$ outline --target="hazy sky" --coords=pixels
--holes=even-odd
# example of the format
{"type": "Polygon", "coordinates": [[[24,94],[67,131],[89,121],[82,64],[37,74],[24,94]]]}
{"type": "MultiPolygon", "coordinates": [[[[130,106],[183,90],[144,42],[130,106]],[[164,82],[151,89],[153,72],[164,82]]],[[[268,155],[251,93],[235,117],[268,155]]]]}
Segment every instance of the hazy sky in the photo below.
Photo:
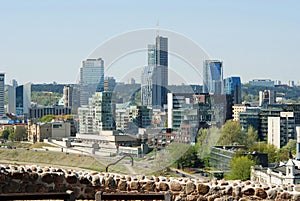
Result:
{"type": "MultiPolygon", "coordinates": [[[[81,60],[86,58],[96,47],[113,37],[129,31],[147,28],[155,28],[159,19],[159,27],[179,33],[192,40],[207,52],[210,58],[224,60],[224,77],[235,75],[241,76],[243,83],[255,78],[269,78],[275,80],[299,80],[300,70],[299,62],[300,54],[300,1],[294,0],[281,1],[269,0],[226,0],[164,1],[160,0],[144,1],[117,1],[111,0],[107,1],[93,0],[21,0],[17,1],[13,0],[5,1],[0,0],[0,71],[6,73],[6,84],[14,78],[21,84],[30,81],[34,83],[49,83],[55,81],[59,83],[73,83],[77,80],[81,60]]],[[[146,53],[139,54],[144,60],[146,65],[146,53]]],[[[176,73],[180,75],[180,68],[176,73]]],[[[124,63],[117,67],[122,68],[124,63]]],[[[181,71],[186,71],[184,66],[181,71]]],[[[202,61],[198,65],[202,67],[202,61]]]]}

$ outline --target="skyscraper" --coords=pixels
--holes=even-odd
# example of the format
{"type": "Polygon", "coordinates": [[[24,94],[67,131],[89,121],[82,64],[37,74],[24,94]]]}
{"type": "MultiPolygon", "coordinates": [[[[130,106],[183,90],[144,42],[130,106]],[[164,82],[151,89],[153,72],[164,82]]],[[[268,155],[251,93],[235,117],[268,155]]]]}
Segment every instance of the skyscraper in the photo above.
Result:
{"type": "Polygon", "coordinates": [[[13,113],[19,116],[24,116],[24,118],[27,118],[29,114],[29,110],[31,107],[31,83],[27,83],[23,85],[18,86],[16,82],[12,82],[13,86],[7,86],[8,92],[8,105],[7,112],[9,113],[13,113]]]}
{"type": "Polygon", "coordinates": [[[142,81],[141,85],[142,95],[141,94],[142,104],[145,105],[155,107],[163,108],[164,104],[167,104],[167,97],[168,75],[168,38],[159,36],[157,36],[155,45],[153,44],[148,45],[148,66],[145,66],[142,72],[142,81]]]}
{"type": "Polygon", "coordinates": [[[5,75],[4,73],[0,73],[0,116],[3,116],[4,114],[4,91],[5,79],[5,75]]]}
{"type": "Polygon", "coordinates": [[[228,94],[232,95],[233,100],[233,104],[240,104],[241,102],[241,92],[242,88],[241,85],[241,81],[240,77],[229,77],[224,79],[224,86],[223,91],[224,89],[224,94],[228,94]]]}
{"type": "Polygon", "coordinates": [[[73,92],[73,87],[69,85],[65,86],[64,85],[63,92],[63,97],[64,103],[64,107],[70,107],[71,109],[72,105],[73,97],[72,98],[73,92]]]}
{"type": "Polygon", "coordinates": [[[101,57],[97,59],[87,59],[83,61],[80,70],[80,105],[87,105],[88,103],[88,98],[92,97],[92,96],[96,91],[100,92],[104,91],[104,62],[101,57]]]}
{"type": "Polygon", "coordinates": [[[222,94],[223,88],[223,65],[222,61],[216,60],[205,60],[203,66],[203,93],[218,94],[222,94]]]}

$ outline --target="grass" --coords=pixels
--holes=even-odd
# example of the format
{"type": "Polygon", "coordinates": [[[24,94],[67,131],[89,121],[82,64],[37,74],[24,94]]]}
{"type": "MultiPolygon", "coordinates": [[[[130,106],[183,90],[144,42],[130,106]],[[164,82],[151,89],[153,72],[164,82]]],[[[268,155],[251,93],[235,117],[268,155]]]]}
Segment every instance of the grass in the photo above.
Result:
{"type": "Polygon", "coordinates": [[[92,157],[88,156],[84,156],[76,154],[68,154],[56,152],[39,151],[39,152],[29,150],[7,149],[0,149],[0,156],[1,160],[9,161],[14,162],[22,162],[30,164],[56,165],[59,166],[75,167],[80,168],[100,171],[104,171],[105,169],[104,165],[102,164],[97,160],[92,157]]]}
{"type": "Polygon", "coordinates": [[[37,142],[33,144],[28,148],[36,148],[51,147],[56,147],[52,145],[47,143],[41,142],[37,142]]]}
{"type": "Polygon", "coordinates": [[[29,147],[33,144],[30,143],[26,143],[28,142],[24,143],[26,142],[8,142],[0,144],[0,146],[9,146],[19,148],[31,148],[29,147]]]}

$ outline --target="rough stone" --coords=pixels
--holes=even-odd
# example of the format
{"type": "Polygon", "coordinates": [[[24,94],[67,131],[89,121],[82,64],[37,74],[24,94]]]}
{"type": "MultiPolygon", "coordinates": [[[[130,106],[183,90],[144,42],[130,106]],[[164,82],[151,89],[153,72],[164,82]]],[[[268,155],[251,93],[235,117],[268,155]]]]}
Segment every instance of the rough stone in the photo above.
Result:
{"type": "Polygon", "coordinates": [[[202,195],[200,195],[197,200],[198,201],[207,201],[207,198],[202,195]]]}
{"type": "Polygon", "coordinates": [[[169,189],[169,185],[167,183],[163,182],[159,182],[158,187],[159,191],[168,191],[169,189]]]}
{"type": "Polygon", "coordinates": [[[241,197],[242,195],[242,191],[240,190],[242,190],[240,186],[236,186],[234,189],[233,193],[231,194],[235,197],[241,197]]]}
{"type": "Polygon", "coordinates": [[[255,191],[252,187],[247,187],[249,188],[246,188],[242,190],[242,194],[246,196],[250,196],[254,195],[255,191]]]}
{"type": "Polygon", "coordinates": [[[91,181],[87,178],[83,176],[82,175],[79,179],[79,181],[81,184],[90,185],[91,183],[91,181]]]}
{"type": "Polygon", "coordinates": [[[201,195],[205,195],[209,192],[210,188],[208,185],[203,184],[199,183],[201,184],[198,184],[197,189],[199,194],[201,195]]]}
{"type": "Polygon", "coordinates": [[[221,180],[220,185],[222,186],[230,184],[227,182],[229,181],[224,180],[221,180]]]}
{"type": "Polygon", "coordinates": [[[153,192],[155,188],[155,182],[153,181],[148,181],[142,186],[142,190],[148,191],[149,192],[153,192]]]}
{"type": "Polygon", "coordinates": [[[282,192],[284,193],[279,193],[276,198],[276,200],[279,199],[280,200],[281,199],[286,200],[290,200],[291,198],[291,194],[290,194],[287,192],[282,192]]]}
{"type": "Polygon", "coordinates": [[[111,188],[116,188],[116,182],[113,177],[109,177],[105,182],[105,186],[111,188]]]}
{"type": "Polygon", "coordinates": [[[210,188],[209,193],[211,195],[217,195],[221,194],[220,190],[220,186],[214,186],[210,188]]]}
{"type": "Polygon", "coordinates": [[[195,191],[196,187],[194,183],[192,182],[188,182],[186,185],[185,191],[187,191],[184,193],[189,194],[195,191]]]}
{"type": "Polygon", "coordinates": [[[268,196],[264,189],[260,188],[256,188],[255,191],[254,195],[263,199],[267,198],[268,196]]]}
{"type": "Polygon", "coordinates": [[[137,190],[141,187],[140,186],[139,182],[135,181],[132,181],[130,184],[130,190],[137,190]]]}
{"type": "Polygon", "coordinates": [[[127,189],[127,181],[123,180],[120,180],[118,184],[118,188],[117,186],[118,190],[122,191],[126,191],[127,189]]]}
{"type": "Polygon", "coordinates": [[[21,172],[12,172],[11,175],[12,179],[16,179],[21,180],[23,177],[23,173],[21,172]]]}
{"type": "Polygon", "coordinates": [[[171,191],[180,191],[182,188],[181,184],[177,181],[174,180],[170,182],[170,187],[171,191]]]}
{"type": "Polygon", "coordinates": [[[197,197],[194,195],[188,195],[187,194],[186,201],[197,201],[197,197]]]}
{"type": "Polygon", "coordinates": [[[291,200],[296,201],[300,201],[300,194],[294,194],[293,197],[293,199],[291,200]]]}
{"type": "Polygon", "coordinates": [[[52,174],[50,173],[45,173],[41,175],[41,180],[44,182],[49,184],[54,182],[54,179],[52,174]]]}
{"type": "Polygon", "coordinates": [[[226,186],[225,190],[224,191],[224,195],[232,195],[233,189],[233,187],[231,186],[226,186]]]}
{"type": "Polygon", "coordinates": [[[269,199],[275,199],[277,195],[277,190],[275,189],[271,189],[267,191],[267,196],[268,194],[269,199]]]}
{"type": "Polygon", "coordinates": [[[66,178],[67,183],[72,184],[76,184],[78,180],[78,178],[74,175],[68,175],[66,178]]]}
{"type": "Polygon", "coordinates": [[[53,174],[54,183],[56,184],[60,184],[64,183],[65,179],[65,176],[61,174],[53,174]]]}

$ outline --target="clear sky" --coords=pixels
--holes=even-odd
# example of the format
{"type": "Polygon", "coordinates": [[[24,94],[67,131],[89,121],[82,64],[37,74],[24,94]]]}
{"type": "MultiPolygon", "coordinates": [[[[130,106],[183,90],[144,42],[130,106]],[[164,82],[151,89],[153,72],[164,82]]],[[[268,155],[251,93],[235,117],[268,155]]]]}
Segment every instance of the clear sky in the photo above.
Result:
{"type": "Polygon", "coordinates": [[[300,1],[296,0],[277,1],[273,0],[226,0],[164,1],[160,0],[144,1],[137,0],[127,1],[122,0],[118,1],[112,0],[107,1],[95,0],[13,0],[5,1],[0,0],[0,71],[6,73],[6,84],[14,78],[21,84],[30,81],[34,83],[49,83],[55,81],[59,83],[73,83],[77,80],[81,60],[86,58],[95,48],[110,38],[125,32],[138,29],[155,28],[158,20],[161,28],[180,33],[194,41],[209,54],[211,58],[223,60],[224,64],[224,77],[234,75],[241,76],[243,82],[258,78],[269,78],[275,80],[299,80],[300,70],[299,60],[300,56],[300,1]]]}

